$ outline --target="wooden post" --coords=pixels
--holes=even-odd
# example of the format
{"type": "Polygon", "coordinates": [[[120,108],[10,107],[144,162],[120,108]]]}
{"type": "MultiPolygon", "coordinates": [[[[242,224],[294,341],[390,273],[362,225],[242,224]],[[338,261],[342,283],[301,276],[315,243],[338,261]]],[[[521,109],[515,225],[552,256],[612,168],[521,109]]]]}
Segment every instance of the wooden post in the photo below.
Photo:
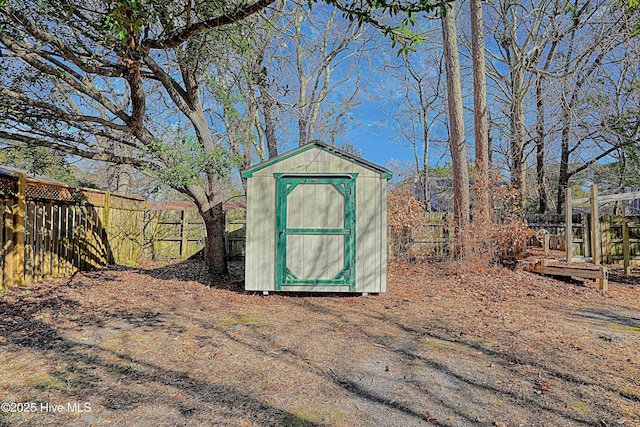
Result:
{"type": "Polygon", "coordinates": [[[26,214],[26,176],[24,173],[20,173],[18,178],[17,189],[17,199],[14,208],[14,260],[15,264],[14,277],[14,285],[22,285],[24,282],[25,228],[26,214]]]}
{"type": "Polygon", "coordinates": [[[34,253],[34,281],[38,281],[44,279],[44,246],[43,237],[45,208],[42,204],[42,202],[36,202],[35,207],[35,220],[34,243],[35,248],[34,253]]]}
{"type": "Polygon", "coordinates": [[[590,227],[589,220],[589,216],[585,213],[581,213],[582,235],[582,252],[585,258],[592,256],[591,249],[590,227]]]}
{"type": "Polygon", "coordinates": [[[600,265],[602,260],[602,245],[601,243],[602,237],[600,228],[599,213],[598,189],[596,184],[591,184],[591,195],[590,199],[591,203],[591,234],[592,260],[595,265],[600,265]]]}
{"type": "Polygon", "coordinates": [[[60,249],[60,212],[62,208],[60,205],[56,204],[53,207],[53,215],[52,217],[53,223],[51,240],[52,262],[52,276],[55,278],[63,276],[60,271],[62,257],[60,249]]]}
{"type": "Polygon", "coordinates": [[[546,233],[543,233],[543,246],[544,254],[547,255],[549,254],[550,248],[550,235],[548,232],[544,232],[546,233]]]}
{"type": "Polygon", "coordinates": [[[32,283],[34,280],[35,262],[34,243],[35,245],[34,234],[35,212],[35,202],[31,201],[27,206],[26,211],[26,226],[27,230],[25,233],[25,261],[26,266],[25,271],[25,283],[32,283]]]}
{"type": "Polygon", "coordinates": [[[611,237],[613,217],[609,214],[601,215],[600,221],[601,237],[601,262],[604,264],[612,264],[611,243],[611,237]]]}
{"type": "Polygon", "coordinates": [[[4,253],[5,253],[4,276],[4,287],[7,288],[13,286],[15,277],[15,263],[14,252],[15,254],[14,229],[13,204],[15,203],[13,199],[10,199],[6,201],[4,216],[5,218],[4,224],[5,230],[4,253]]]}
{"type": "Polygon", "coordinates": [[[149,210],[148,205],[149,201],[145,199],[142,209],[138,213],[139,235],[138,240],[139,244],[139,248],[138,259],[145,257],[145,243],[146,245],[145,237],[145,213],[149,210]]]}
{"type": "Polygon", "coordinates": [[[598,285],[600,290],[604,291],[608,291],[608,268],[605,266],[601,266],[603,267],[600,267],[602,272],[602,277],[595,280],[598,285]]]}
{"type": "Polygon", "coordinates": [[[50,279],[51,277],[52,267],[51,263],[52,257],[52,253],[51,249],[52,241],[51,237],[52,235],[52,204],[49,200],[44,204],[43,239],[43,279],[50,279]]]}
{"type": "Polygon", "coordinates": [[[79,207],[76,205],[72,205],[72,224],[71,248],[72,274],[80,271],[79,257],[80,247],[80,243],[79,236],[81,224],[80,220],[79,207]]]}
{"type": "Polygon", "coordinates": [[[95,261],[97,257],[95,249],[97,244],[94,239],[94,235],[95,223],[94,219],[95,213],[95,208],[91,205],[84,205],[84,213],[86,218],[85,241],[85,249],[84,253],[85,263],[85,268],[89,271],[96,267],[95,261]]]}
{"type": "Polygon", "coordinates": [[[225,256],[229,257],[228,256],[230,255],[230,251],[229,232],[229,224],[228,213],[225,211],[223,211],[225,227],[224,225],[224,236],[225,256]]]}
{"type": "Polygon", "coordinates": [[[630,241],[629,224],[627,219],[624,219],[622,223],[623,252],[624,264],[624,273],[629,276],[630,273],[630,241]]]}
{"type": "Polygon", "coordinates": [[[79,271],[87,271],[86,262],[86,255],[87,251],[86,238],[87,218],[86,213],[86,207],[81,205],[77,205],[78,218],[78,222],[75,227],[77,231],[77,240],[78,244],[77,248],[78,254],[77,263],[79,271]]]}
{"type": "Polygon", "coordinates": [[[110,206],[110,191],[107,191],[104,196],[104,205],[102,219],[102,231],[101,235],[104,240],[103,244],[104,244],[106,255],[106,264],[113,264],[114,260],[112,254],[112,252],[108,249],[110,248],[109,241],[109,228],[110,206]]]}
{"type": "Polygon", "coordinates": [[[181,229],[181,259],[186,260],[187,258],[187,246],[188,242],[187,233],[188,220],[186,208],[181,211],[181,218],[182,222],[181,229]]]}
{"type": "Polygon", "coordinates": [[[566,260],[568,263],[572,262],[573,231],[572,216],[572,198],[571,189],[572,188],[568,187],[565,192],[565,226],[566,248],[566,260]]]}
{"type": "Polygon", "coordinates": [[[64,204],[61,208],[60,226],[61,230],[60,246],[61,260],[61,275],[66,276],[70,274],[70,265],[69,242],[69,204],[64,204]]]}

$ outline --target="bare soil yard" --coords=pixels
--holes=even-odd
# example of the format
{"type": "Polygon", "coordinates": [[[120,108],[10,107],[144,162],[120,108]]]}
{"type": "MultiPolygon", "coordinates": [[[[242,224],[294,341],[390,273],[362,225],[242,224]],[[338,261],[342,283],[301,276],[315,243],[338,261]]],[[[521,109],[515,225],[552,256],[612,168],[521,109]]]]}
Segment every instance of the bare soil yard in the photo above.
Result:
{"type": "Polygon", "coordinates": [[[372,296],[255,295],[243,293],[240,274],[227,281],[211,282],[199,261],[174,263],[149,263],[135,267],[117,266],[19,288],[0,295],[0,402],[15,403],[1,406],[0,426],[204,426],[491,426],[640,426],[640,269],[630,278],[616,273],[606,295],[590,283],[557,281],[519,270],[497,268],[468,271],[453,264],[389,264],[388,293],[372,296]]]}

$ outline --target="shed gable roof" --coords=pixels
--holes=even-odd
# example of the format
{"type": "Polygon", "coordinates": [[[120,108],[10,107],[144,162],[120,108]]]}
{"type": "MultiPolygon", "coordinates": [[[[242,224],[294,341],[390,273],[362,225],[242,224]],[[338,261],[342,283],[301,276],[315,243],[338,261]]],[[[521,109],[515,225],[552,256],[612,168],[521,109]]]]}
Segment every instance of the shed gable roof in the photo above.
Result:
{"type": "Polygon", "coordinates": [[[380,174],[383,179],[390,179],[392,175],[390,171],[383,167],[348,153],[337,148],[315,140],[280,155],[258,164],[242,172],[242,178],[251,178],[253,174],[265,168],[284,160],[314,148],[318,148],[343,158],[354,163],[371,170],[380,174]]]}

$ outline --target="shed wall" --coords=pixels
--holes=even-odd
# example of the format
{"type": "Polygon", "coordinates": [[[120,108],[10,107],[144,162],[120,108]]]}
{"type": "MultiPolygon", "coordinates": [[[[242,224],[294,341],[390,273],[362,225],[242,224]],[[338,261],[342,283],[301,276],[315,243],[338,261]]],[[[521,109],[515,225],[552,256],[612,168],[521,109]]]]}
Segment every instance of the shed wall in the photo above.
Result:
{"type": "Polygon", "coordinates": [[[313,148],[306,151],[280,161],[254,173],[252,177],[269,177],[273,178],[274,173],[310,174],[325,173],[359,173],[359,176],[376,177],[380,177],[379,173],[370,169],[363,167],[356,163],[347,159],[331,153],[319,148],[313,148]]]}
{"type": "MultiPolygon", "coordinates": [[[[365,292],[374,293],[386,291],[386,204],[387,180],[381,177],[380,173],[352,161],[319,148],[313,148],[280,161],[255,172],[248,180],[247,191],[247,231],[245,281],[245,289],[253,291],[275,291],[276,199],[276,180],[273,173],[314,174],[357,173],[356,188],[356,258],[355,262],[356,292],[365,292]]],[[[300,288],[309,291],[337,291],[341,288],[315,286],[300,288]]]]}
{"type": "Polygon", "coordinates": [[[373,293],[386,291],[386,192],[387,180],[379,177],[359,177],[356,190],[356,292],[368,292],[373,293]]]}
{"type": "Polygon", "coordinates": [[[248,180],[247,193],[246,244],[245,289],[255,291],[275,291],[275,217],[276,213],[275,188],[275,181],[274,177],[254,176],[248,180]]]}

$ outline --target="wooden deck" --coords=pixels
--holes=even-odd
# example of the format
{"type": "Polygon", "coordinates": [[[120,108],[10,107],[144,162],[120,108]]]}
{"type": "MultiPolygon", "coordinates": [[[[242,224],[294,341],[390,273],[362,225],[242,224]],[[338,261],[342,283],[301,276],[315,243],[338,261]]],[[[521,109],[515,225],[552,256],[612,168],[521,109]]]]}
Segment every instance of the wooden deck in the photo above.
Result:
{"type": "Polygon", "coordinates": [[[546,259],[543,259],[536,262],[529,270],[542,275],[555,276],[563,276],[576,277],[590,279],[594,279],[601,290],[608,291],[608,270],[606,266],[600,266],[592,264],[585,264],[569,263],[546,259]]]}

